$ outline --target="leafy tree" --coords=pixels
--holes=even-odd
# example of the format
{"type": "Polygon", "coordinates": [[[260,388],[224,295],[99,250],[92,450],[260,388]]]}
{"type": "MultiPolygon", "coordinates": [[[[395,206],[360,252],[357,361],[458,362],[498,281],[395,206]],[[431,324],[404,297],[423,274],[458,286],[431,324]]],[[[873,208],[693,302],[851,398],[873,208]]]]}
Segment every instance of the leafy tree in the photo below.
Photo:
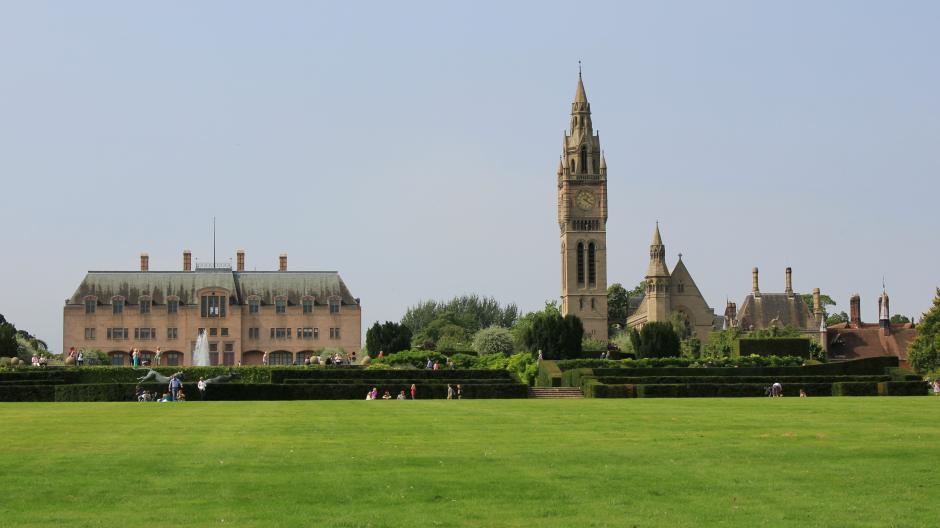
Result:
{"type": "Polygon", "coordinates": [[[17,331],[14,325],[8,322],[0,315],[1,322],[0,323],[0,357],[17,357],[19,349],[19,346],[16,338],[17,336],[17,331]]]}
{"type": "Polygon", "coordinates": [[[647,284],[645,279],[639,283],[631,290],[627,292],[629,297],[636,297],[644,295],[646,290],[646,286],[647,284]]]}
{"type": "Polygon", "coordinates": [[[895,314],[890,317],[890,323],[897,324],[910,323],[910,319],[906,316],[899,314],[895,314]]]}
{"type": "Polygon", "coordinates": [[[649,322],[642,327],[638,334],[639,343],[636,349],[637,358],[649,358],[678,357],[680,352],[680,340],[674,329],[672,324],[668,322],[649,322]]]}
{"type": "Polygon", "coordinates": [[[436,350],[439,341],[444,340],[450,343],[452,348],[469,348],[458,345],[462,343],[470,343],[473,334],[477,331],[475,322],[470,314],[461,314],[448,310],[436,316],[434,320],[420,331],[415,333],[412,340],[415,346],[419,346],[423,348],[436,350]]]}
{"type": "Polygon", "coordinates": [[[449,312],[453,313],[471,335],[480,329],[492,326],[512,327],[518,318],[518,307],[512,303],[502,307],[496,299],[474,295],[465,295],[453,298],[449,301],[424,301],[415,306],[408,309],[400,322],[411,329],[416,336],[443,314],[449,312]]]}
{"type": "Polygon", "coordinates": [[[521,317],[517,320],[516,324],[512,326],[511,331],[514,341],[516,349],[525,350],[531,353],[535,354],[537,350],[529,350],[525,343],[524,337],[531,328],[535,320],[540,314],[546,313],[557,314],[560,318],[560,310],[556,301],[546,301],[542,310],[530,312],[521,317]]]}
{"type": "Polygon", "coordinates": [[[937,288],[933,305],[921,318],[917,326],[917,336],[911,344],[908,350],[908,359],[912,368],[919,373],[925,373],[940,368],[940,288],[937,288]]]}
{"type": "Polygon", "coordinates": [[[714,331],[710,333],[708,342],[703,345],[703,356],[710,358],[730,358],[732,355],[734,342],[739,336],[740,332],[738,328],[733,327],[728,329],[720,331],[714,331]]]}
{"type": "Polygon", "coordinates": [[[406,350],[410,348],[412,335],[411,331],[407,326],[392,322],[387,321],[383,324],[377,322],[367,331],[366,338],[366,348],[370,356],[376,356],[381,350],[385,354],[392,354],[402,350],[406,350]]]}
{"type": "MultiPolygon", "coordinates": [[[[821,293],[820,298],[820,306],[823,312],[823,316],[824,318],[828,316],[828,306],[836,306],[837,303],[829,296],[821,293]]],[[[813,302],[813,296],[810,292],[810,294],[802,294],[801,296],[806,306],[812,311],[814,307],[813,302]]]]}
{"type": "Polygon", "coordinates": [[[543,311],[535,312],[522,329],[521,338],[524,348],[534,353],[541,350],[544,359],[562,359],[570,357],[575,358],[581,356],[584,331],[582,321],[577,317],[570,314],[562,317],[554,305],[547,305],[543,311]]]}
{"type": "Polygon", "coordinates": [[[830,326],[843,323],[849,323],[849,317],[846,312],[842,311],[841,313],[829,315],[826,319],[826,325],[830,326]]]}
{"type": "Polygon", "coordinates": [[[621,326],[625,325],[628,314],[628,306],[629,296],[627,290],[619,283],[614,283],[607,289],[608,303],[608,326],[616,324],[621,326]]]}
{"type": "Polygon", "coordinates": [[[514,346],[513,338],[509,330],[505,328],[493,326],[479,331],[474,335],[473,342],[473,348],[479,355],[494,354],[499,354],[508,355],[512,354],[514,346]]]}

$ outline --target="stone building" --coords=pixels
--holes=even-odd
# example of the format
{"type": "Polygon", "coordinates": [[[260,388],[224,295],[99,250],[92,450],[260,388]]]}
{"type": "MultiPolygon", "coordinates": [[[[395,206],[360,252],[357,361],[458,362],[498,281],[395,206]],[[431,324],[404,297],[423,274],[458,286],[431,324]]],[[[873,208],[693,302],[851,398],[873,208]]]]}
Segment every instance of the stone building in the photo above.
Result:
{"type": "Polygon", "coordinates": [[[580,74],[575,96],[571,109],[570,135],[566,132],[563,138],[563,149],[557,172],[558,220],[560,232],[561,280],[561,310],[563,314],[574,314],[582,320],[586,337],[606,342],[608,331],[606,243],[607,201],[607,170],[598,134],[593,131],[590,107],[580,74]]]}
{"type": "Polygon", "coordinates": [[[813,290],[814,307],[809,308],[800,294],[794,292],[792,285],[792,269],[788,266],[785,271],[786,277],[784,293],[773,293],[761,292],[759,286],[759,270],[755,267],[752,271],[752,292],[746,296],[739,311],[734,303],[729,302],[725,312],[726,326],[735,326],[744,331],[768,329],[775,326],[780,328],[789,327],[797,329],[805,333],[817,334],[824,323],[822,310],[819,301],[819,288],[813,290]]]}
{"type": "Polygon", "coordinates": [[[645,278],[646,288],[642,296],[630,299],[626,327],[630,329],[641,327],[648,322],[668,322],[674,313],[678,313],[685,321],[688,332],[704,342],[708,340],[709,333],[716,328],[716,322],[720,320],[706,302],[679,254],[678,263],[670,273],[665,258],[665,248],[657,222],[650,248],[650,260],[645,278]]]}
{"type": "Polygon", "coordinates": [[[861,303],[859,294],[854,294],[850,301],[850,318],[848,322],[827,327],[824,346],[830,359],[843,360],[882,356],[897,356],[902,366],[907,366],[907,351],[917,334],[913,322],[891,324],[890,319],[889,298],[884,289],[878,301],[879,323],[863,323],[861,319],[861,303]]]}
{"type": "Polygon", "coordinates": [[[245,271],[245,251],[237,251],[235,271],[228,265],[193,266],[192,252],[185,250],[181,271],[150,271],[148,254],[140,255],[140,271],[89,271],[64,306],[63,350],[99,349],[107,353],[115,365],[129,364],[129,351],[138,348],[144,360],[151,359],[156,349],[161,348],[162,365],[191,365],[194,345],[199,332],[205,330],[208,336],[211,364],[261,364],[263,352],[269,352],[269,364],[302,363],[304,359],[326,348],[341,349],[348,353],[361,349],[361,312],[359,299],[353,296],[336,271],[287,271],[287,255],[280,255],[278,271],[245,271]]]}

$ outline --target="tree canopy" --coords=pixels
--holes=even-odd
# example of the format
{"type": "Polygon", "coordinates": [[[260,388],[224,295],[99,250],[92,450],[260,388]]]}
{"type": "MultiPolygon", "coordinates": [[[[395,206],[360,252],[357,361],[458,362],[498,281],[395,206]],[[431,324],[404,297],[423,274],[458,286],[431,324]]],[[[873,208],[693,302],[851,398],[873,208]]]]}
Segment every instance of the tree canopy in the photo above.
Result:
{"type": "Polygon", "coordinates": [[[926,373],[940,368],[940,288],[937,288],[932,307],[923,315],[917,325],[917,336],[911,344],[908,350],[908,359],[912,368],[920,373],[926,373]]]}
{"type": "Polygon", "coordinates": [[[637,358],[679,357],[680,353],[680,340],[671,322],[647,322],[638,332],[635,328],[631,333],[633,343],[637,358]]]}
{"type": "Polygon", "coordinates": [[[541,311],[529,313],[525,316],[518,326],[518,336],[524,348],[533,353],[541,351],[544,359],[560,359],[581,357],[582,351],[582,341],[584,334],[583,324],[579,318],[570,314],[562,316],[554,303],[546,303],[546,307],[541,311]]]}
{"type": "Polygon", "coordinates": [[[411,344],[412,332],[407,326],[392,322],[387,321],[383,324],[377,322],[366,332],[366,347],[369,355],[375,357],[381,350],[385,354],[391,354],[403,350],[408,350],[411,344]]]}

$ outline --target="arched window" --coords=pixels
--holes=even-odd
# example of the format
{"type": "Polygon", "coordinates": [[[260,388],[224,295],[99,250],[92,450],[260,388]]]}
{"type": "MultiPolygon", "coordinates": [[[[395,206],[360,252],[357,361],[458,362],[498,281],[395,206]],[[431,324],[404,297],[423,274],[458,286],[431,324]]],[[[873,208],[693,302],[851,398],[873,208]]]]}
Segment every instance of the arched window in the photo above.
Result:
{"type": "Polygon", "coordinates": [[[165,366],[180,366],[182,361],[182,353],[174,351],[168,351],[161,354],[162,358],[161,362],[165,361],[165,366]]]}
{"type": "Polygon", "coordinates": [[[291,365],[293,360],[293,353],[286,351],[276,351],[270,353],[268,360],[269,365],[291,365]]]}
{"type": "Polygon", "coordinates": [[[581,151],[581,172],[586,174],[587,170],[587,151],[585,146],[582,146],[581,151]]]}
{"type": "Polygon", "coordinates": [[[577,245],[576,255],[577,261],[577,280],[579,284],[584,285],[584,245],[580,241],[577,245]]]}
{"type": "Polygon", "coordinates": [[[588,246],[588,281],[590,285],[594,285],[596,282],[596,272],[595,249],[595,245],[592,241],[588,246]]]}
{"type": "Polygon", "coordinates": [[[576,167],[577,165],[575,159],[572,159],[571,162],[571,172],[573,175],[576,171],[576,167]]]}

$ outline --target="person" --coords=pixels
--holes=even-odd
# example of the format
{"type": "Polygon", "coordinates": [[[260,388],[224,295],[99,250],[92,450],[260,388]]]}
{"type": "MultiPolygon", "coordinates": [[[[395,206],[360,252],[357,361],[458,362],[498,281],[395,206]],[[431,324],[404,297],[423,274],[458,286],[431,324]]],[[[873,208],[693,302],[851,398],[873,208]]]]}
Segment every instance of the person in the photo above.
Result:
{"type": "Polygon", "coordinates": [[[170,394],[167,392],[165,392],[162,397],[157,401],[162,402],[170,402],[173,400],[170,398],[170,394]]]}
{"type": "Polygon", "coordinates": [[[158,366],[160,365],[161,357],[162,352],[160,347],[157,347],[155,351],[154,359],[154,363],[157,367],[158,366]]]}
{"type": "Polygon", "coordinates": [[[68,358],[72,359],[74,363],[75,357],[75,348],[73,347],[71,347],[69,353],[68,358]]]}
{"type": "Polygon", "coordinates": [[[135,397],[137,398],[138,402],[142,402],[145,401],[144,395],[145,391],[143,390],[141,386],[137,385],[135,389],[135,397]]]}
{"type": "Polygon", "coordinates": [[[433,365],[433,362],[431,358],[429,357],[426,364],[426,369],[432,369],[433,365]]]}
{"type": "Polygon", "coordinates": [[[401,390],[398,396],[397,395],[397,400],[405,400],[406,398],[405,394],[405,390],[401,390]]]}
{"type": "Polygon", "coordinates": [[[457,384],[457,398],[458,400],[462,399],[462,386],[461,384],[457,384]]]}
{"type": "Polygon", "coordinates": [[[783,395],[783,391],[782,386],[779,382],[775,382],[772,386],[772,396],[775,397],[782,397],[783,395]]]}
{"type": "Polygon", "coordinates": [[[380,350],[377,357],[379,358],[383,358],[384,356],[384,351],[380,350]]]}
{"type": "Polygon", "coordinates": [[[310,357],[306,357],[305,355],[304,362],[304,366],[309,367],[311,364],[310,357]]]}
{"type": "Polygon", "coordinates": [[[175,374],[170,380],[168,386],[170,397],[170,401],[174,401],[174,398],[177,392],[182,388],[182,384],[179,378],[175,374]]]}
{"type": "Polygon", "coordinates": [[[383,395],[382,398],[384,400],[388,400],[392,399],[392,398],[389,391],[387,390],[386,390],[383,395]]]}
{"type": "Polygon", "coordinates": [[[83,349],[80,349],[77,354],[76,359],[77,366],[82,367],[84,362],[84,353],[83,349]]]}
{"type": "Polygon", "coordinates": [[[31,364],[34,368],[39,366],[39,356],[34,353],[31,358],[31,364]]]}
{"type": "Polygon", "coordinates": [[[368,391],[366,397],[366,401],[370,401],[373,399],[372,396],[372,391],[368,391]]]}
{"type": "Polygon", "coordinates": [[[454,390],[451,384],[447,384],[447,394],[446,399],[449,400],[453,399],[454,391],[454,390]]]}
{"type": "Polygon", "coordinates": [[[439,370],[440,368],[439,362],[435,361],[433,364],[433,370],[439,370]]]}
{"type": "Polygon", "coordinates": [[[377,400],[378,398],[378,392],[376,387],[373,387],[371,394],[373,400],[377,400]]]}
{"type": "Polygon", "coordinates": [[[412,384],[410,389],[411,397],[412,400],[415,400],[416,392],[416,385],[414,384],[412,384]]]}
{"type": "Polygon", "coordinates": [[[139,349],[135,348],[134,348],[132,352],[132,364],[135,369],[139,366],[140,357],[139,353],[139,349]]]}
{"type": "Polygon", "coordinates": [[[186,398],[183,390],[180,387],[180,389],[176,394],[175,400],[179,402],[185,402],[186,398]]]}
{"type": "Polygon", "coordinates": [[[48,358],[43,354],[41,354],[39,360],[39,366],[42,367],[46,367],[47,365],[48,358]]]}
{"type": "Polygon", "coordinates": [[[940,396],[940,379],[935,379],[932,384],[933,392],[935,396],[940,396]]]}
{"type": "Polygon", "coordinates": [[[262,357],[262,365],[267,366],[268,364],[268,352],[266,351],[264,351],[262,357]]]}
{"type": "Polygon", "coordinates": [[[200,377],[197,386],[198,390],[200,394],[200,399],[205,402],[206,396],[207,385],[203,377],[200,377]]]}
{"type": "Polygon", "coordinates": [[[805,389],[801,388],[799,393],[799,397],[802,398],[806,398],[807,396],[805,389]]]}

